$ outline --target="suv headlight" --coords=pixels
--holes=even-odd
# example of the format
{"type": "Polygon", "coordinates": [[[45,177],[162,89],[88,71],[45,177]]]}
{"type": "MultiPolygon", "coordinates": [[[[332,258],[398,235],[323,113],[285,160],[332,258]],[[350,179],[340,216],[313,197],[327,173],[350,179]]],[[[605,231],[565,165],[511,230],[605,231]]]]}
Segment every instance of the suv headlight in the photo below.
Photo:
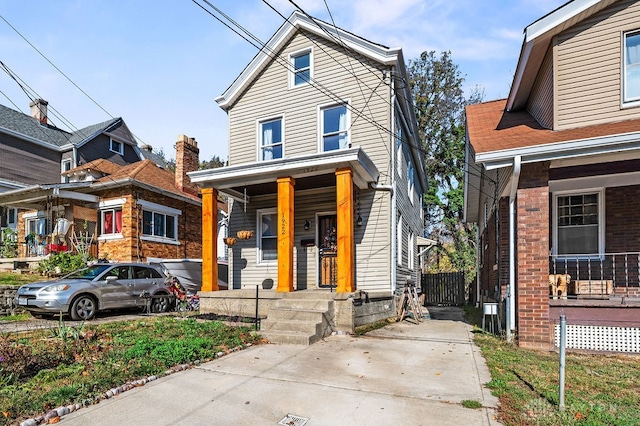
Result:
{"type": "Polygon", "coordinates": [[[64,291],[70,288],[71,287],[67,284],[57,284],[49,286],[43,288],[42,291],[45,292],[59,292],[64,291]]]}

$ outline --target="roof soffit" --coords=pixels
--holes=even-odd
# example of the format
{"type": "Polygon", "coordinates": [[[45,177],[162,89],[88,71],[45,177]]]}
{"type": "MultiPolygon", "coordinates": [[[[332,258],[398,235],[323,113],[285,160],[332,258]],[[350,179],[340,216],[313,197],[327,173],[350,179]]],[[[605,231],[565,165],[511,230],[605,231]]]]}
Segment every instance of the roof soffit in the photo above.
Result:
{"type": "Polygon", "coordinates": [[[542,63],[554,37],[562,32],[599,12],[619,0],[572,0],[526,27],[524,31],[524,39],[506,106],[507,111],[517,111],[525,106],[542,63]]]}

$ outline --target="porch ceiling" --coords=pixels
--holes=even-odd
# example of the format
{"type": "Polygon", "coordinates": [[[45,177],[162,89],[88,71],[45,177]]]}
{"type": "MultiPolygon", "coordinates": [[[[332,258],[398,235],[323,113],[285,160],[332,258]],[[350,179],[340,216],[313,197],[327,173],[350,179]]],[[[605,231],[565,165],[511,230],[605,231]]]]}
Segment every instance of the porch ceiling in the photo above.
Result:
{"type": "Polygon", "coordinates": [[[367,188],[369,184],[377,182],[379,175],[378,170],[361,147],[345,149],[284,159],[276,161],[258,162],[198,171],[189,173],[192,182],[204,187],[213,187],[232,196],[242,198],[245,188],[248,196],[265,194],[277,192],[276,181],[279,177],[293,177],[296,181],[296,190],[300,190],[325,187],[335,185],[335,173],[337,169],[349,167],[353,172],[353,179],[356,186],[361,189],[367,188]]]}
{"type": "Polygon", "coordinates": [[[43,203],[52,198],[75,200],[90,203],[97,203],[100,197],[72,190],[90,186],[86,184],[77,185],[71,184],[62,184],[58,185],[54,184],[51,185],[37,185],[0,193],[0,205],[9,206],[25,209],[33,209],[37,210],[41,208],[43,203]]]}

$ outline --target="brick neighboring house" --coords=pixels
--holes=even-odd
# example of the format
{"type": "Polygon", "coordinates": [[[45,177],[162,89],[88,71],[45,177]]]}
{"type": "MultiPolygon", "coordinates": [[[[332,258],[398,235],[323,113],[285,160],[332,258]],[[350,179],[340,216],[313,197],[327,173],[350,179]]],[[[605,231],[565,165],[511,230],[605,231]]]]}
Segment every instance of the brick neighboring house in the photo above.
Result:
{"type": "Polygon", "coordinates": [[[568,347],[583,349],[640,352],[640,199],[640,0],[572,0],[526,27],[523,45],[508,98],[467,106],[467,159],[465,185],[465,219],[479,224],[479,271],[475,295],[478,302],[499,302],[509,338],[515,334],[520,346],[537,349],[551,349],[558,344],[559,316],[566,315],[568,325],[568,347]]]}
{"type": "Polygon", "coordinates": [[[97,257],[120,261],[146,261],[147,257],[160,258],[201,258],[201,202],[198,188],[192,184],[186,173],[197,169],[199,163],[197,143],[194,139],[180,135],[176,144],[176,173],[164,169],[148,159],[121,166],[105,159],[98,159],[63,172],[63,183],[31,185],[25,188],[0,193],[0,205],[10,205],[27,211],[19,214],[18,225],[18,239],[26,242],[21,248],[21,256],[42,256],[52,251],[78,250],[77,242],[84,236],[93,237],[92,254],[97,257]]]}
{"type": "MultiPolygon", "coordinates": [[[[2,163],[0,167],[0,192],[9,191],[43,183],[65,182],[69,179],[62,173],[78,166],[100,159],[108,160],[116,165],[123,166],[148,158],[162,167],[166,167],[163,159],[154,154],[149,146],[138,147],[137,142],[122,118],[115,118],[70,132],[56,127],[49,116],[48,102],[42,99],[37,99],[30,103],[30,114],[24,114],[0,104],[0,151],[2,155],[2,163]]],[[[0,228],[15,231],[17,226],[17,211],[15,206],[0,206],[0,228]]]]}

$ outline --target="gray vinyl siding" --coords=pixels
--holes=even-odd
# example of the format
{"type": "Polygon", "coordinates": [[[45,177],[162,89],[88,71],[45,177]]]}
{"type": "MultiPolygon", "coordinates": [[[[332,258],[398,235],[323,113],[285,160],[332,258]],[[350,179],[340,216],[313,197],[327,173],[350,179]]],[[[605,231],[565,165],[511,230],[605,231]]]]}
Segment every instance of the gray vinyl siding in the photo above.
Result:
{"type": "Polygon", "coordinates": [[[289,54],[306,48],[312,48],[313,68],[313,79],[336,96],[326,95],[310,84],[289,89],[289,77],[287,69],[276,63],[271,63],[237,101],[229,112],[230,140],[229,165],[257,162],[257,147],[258,143],[257,124],[259,120],[284,115],[284,157],[291,157],[318,152],[319,146],[318,129],[319,107],[335,103],[339,100],[349,101],[352,109],[365,113],[366,119],[352,112],[350,140],[353,147],[362,146],[383,175],[387,175],[389,148],[391,135],[372,124],[371,120],[390,130],[390,87],[381,81],[382,70],[388,68],[378,64],[370,64],[369,60],[352,52],[347,57],[343,49],[330,42],[312,35],[297,33],[280,53],[280,58],[288,59],[289,54]]]}
{"type": "Polygon", "coordinates": [[[9,136],[5,134],[0,134],[0,150],[1,154],[0,169],[0,179],[21,183],[28,185],[47,183],[55,183],[60,182],[61,153],[56,150],[46,148],[42,146],[9,136]]]}
{"type": "MultiPolygon", "coordinates": [[[[350,112],[350,141],[352,147],[361,146],[380,171],[379,185],[391,185],[391,156],[395,150],[391,132],[391,91],[387,81],[382,81],[383,70],[390,70],[350,51],[348,57],[342,48],[331,42],[312,35],[297,33],[279,54],[286,60],[290,53],[311,47],[313,63],[313,79],[337,97],[333,98],[308,85],[289,89],[289,72],[282,66],[272,62],[239,98],[229,111],[229,165],[254,163],[258,160],[258,121],[280,116],[284,117],[284,143],[283,156],[287,158],[319,152],[319,107],[334,104],[338,100],[348,101],[352,109],[363,113],[366,117],[359,117],[356,112],[350,112]]],[[[364,223],[362,227],[355,226],[356,288],[367,291],[389,291],[391,283],[391,247],[393,227],[391,220],[391,194],[387,191],[354,190],[354,218],[357,218],[358,199],[364,223]]],[[[315,238],[316,212],[336,212],[335,187],[321,190],[295,192],[295,210],[294,285],[297,289],[318,287],[318,245],[306,248],[301,246],[301,239],[315,238]],[[308,232],[303,229],[305,218],[314,224],[308,232]]],[[[231,249],[233,287],[258,285],[270,278],[277,286],[277,265],[260,265],[256,263],[256,238],[245,242],[238,241],[231,249]]],[[[247,213],[252,224],[256,227],[256,209],[277,207],[277,198],[275,194],[268,197],[252,198],[247,213]]],[[[237,231],[237,222],[244,222],[241,204],[235,203],[231,213],[231,236],[237,231]]],[[[407,213],[411,226],[415,227],[415,214],[407,213]]]]}
{"type": "MultiPolygon", "coordinates": [[[[390,285],[389,252],[389,234],[391,225],[389,221],[389,192],[359,191],[357,197],[361,204],[361,214],[364,222],[362,227],[354,226],[357,288],[369,291],[388,290],[390,285]]],[[[321,189],[296,192],[294,198],[294,287],[299,290],[317,288],[319,272],[318,267],[318,254],[317,213],[326,214],[336,214],[335,186],[321,189]],[[313,239],[315,243],[313,247],[302,247],[302,239],[313,239]],[[310,230],[304,230],[304,220],[309,220],[311,224],[310,230]]],[[[248,240],[239,240],[229,249],[231,270],[229,280],[234,289],[241,288],[253,288],[271,279],[275,288],[278,282],[276,263],[268,264],[258,264],[258,235],[248,240]]],[[[235,236],[238,230],[248,228],[258,231],[257,214],[258,210],[277,209],[277,194],[252,198],[245,215],[242,202],[234,202],[231,208],[231,217],[236,218],[230,222],[229,235],[235,236]]]]}
{"type": "Polygon", "coordinates": [[[78,159],[79,165],[98,159],[105,159],[119,165],[126,165],[136,162],[140,160],[133,147],[127,143],[123,143],[123,148],[124,156],[110,150],[110,137],[105,134],[100,134],[94,139],[81,146],[78,150],[78,159]]]}
{"type": "Polygon", "coordinates": [[[556,130],[640,118],[640,108],[622,108],[621,78],[622,56],[622,32],[640,29],[640,3],[633,0],[625,0],[617,3],[579,24],[562,33],[557,37],[555,46],[557,62],[556,91],[556,130]]]}
{"type": "Polygon", "coordinates": [[[553,50],[549,49],[542,64],[541,69],[532,90],[527,107],[528,112],[544,127],[549,129],[553,129],[553,117],[554,111],[553,106],[553,50]]]}

